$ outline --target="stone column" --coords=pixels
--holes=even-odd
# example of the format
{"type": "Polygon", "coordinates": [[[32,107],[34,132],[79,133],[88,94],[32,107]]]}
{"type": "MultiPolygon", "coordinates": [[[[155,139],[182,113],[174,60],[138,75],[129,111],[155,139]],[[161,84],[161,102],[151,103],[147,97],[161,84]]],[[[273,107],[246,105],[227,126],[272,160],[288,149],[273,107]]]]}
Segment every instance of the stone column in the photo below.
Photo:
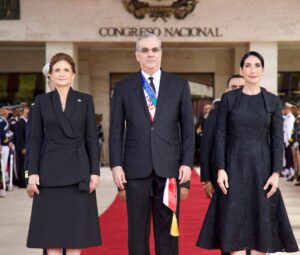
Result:
{"type": "MultiPolygon", "coordinates": [[[[57,53],[61,52],[65,53],[69,55],[74,59],[76,66],[76,70],[77,72],[76,77],[74,81],[73,86],[74,89],[78,89],[78,51],[76,45],[73,44],[75,43],[69,42],[46,42],[46,63],[50,62],[52,56],[56,54],[57,53]]],[[[46,92],[49,92],[49,89],[46,83],[46,92]]]]}
{"type": "Polygon", "coordinates": [[[263,57],[265,61],[265,68],[263,78],[261,82],[261,86],[265,88],[269,91],[275,94],[279,93],[278,92],[278,59],[278,46],[277,42],[250,42],[249,46],[249,50],[252,51],[256,51],[260,53],[263,57]]]}
{"type": "Polygon", "coordinates": [[[240,61],[242,57],[247,51],[248,50],[246,46],[245,47],[239,46],[241,47],[235,47],[234,50],[234,74],[240,74],[240,61]]]}

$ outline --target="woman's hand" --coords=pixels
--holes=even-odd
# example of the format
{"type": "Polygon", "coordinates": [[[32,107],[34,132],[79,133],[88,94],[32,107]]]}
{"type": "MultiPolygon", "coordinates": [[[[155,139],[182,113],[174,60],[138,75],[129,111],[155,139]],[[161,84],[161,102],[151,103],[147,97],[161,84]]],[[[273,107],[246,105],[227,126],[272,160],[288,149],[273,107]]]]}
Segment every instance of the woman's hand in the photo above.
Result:
{"type": "Polygon", "coordinates": [[[218,175],[217,182],[219,186],[224,194],[225,195],[227,195],[227,190],[229,187],[228,181],[228,177],[226,171],[223,169],[219,169],[218,171],[218,175]]]}
{"type": "Polygon", "coordinates": [[[89,192],[92,193],[97,187],[100,181],[100,177],[97,175],[91,175],[90,177],[90,181],[89,192]]]}
{"type": "Polygon", "coordinates": [[[38,185],[40,184],[39,179],[39,175],[30,175],[28,180],[27,189],[27,193],[30,198],[32,198],[34,195],[34,193],[39,194],[39,192],[38,185]]]}
{"type": "Polygon", "coordinates": [[[275,171],[269,178],[266,183],[263,189],[266,190],[268,189],[271,184],[271,189],[267,194],[267,198],[270,198],[277,190],[279,186],[279,173],[275,173],[275,171]]]}

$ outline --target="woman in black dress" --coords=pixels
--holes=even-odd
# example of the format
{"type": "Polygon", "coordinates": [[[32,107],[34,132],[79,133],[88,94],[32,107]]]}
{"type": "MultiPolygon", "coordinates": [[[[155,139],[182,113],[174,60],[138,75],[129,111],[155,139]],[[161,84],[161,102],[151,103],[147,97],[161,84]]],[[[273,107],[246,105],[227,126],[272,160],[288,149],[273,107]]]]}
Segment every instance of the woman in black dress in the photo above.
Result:
{"type": "Polygon", "coordinates": [[[260,54],[252,51],[244,55],[240,64],[241,75],[246,79],[244,88],[225,93],[222,98],[218,117],[215,144],[219,186],[212,199],[196,245],[208,249],[220,249],[224,252],[228,252],[232,255],[245,255],[247,250],[251,250],[251,255],[262,255],[279,251],[290,252],[299,251],[292,231],[280,191],[278,187],[279,181],[279,173],[282,167],[283,147],[283,122],[280,99],[260,86],[260,81],[264,71],[264,60],[260,54]]]}
{"type": "Polygon", "coordinates": [[[93,100],[91,96],[73,90],[71,85],[75,77],[75,64],[72,58],[64,53],[58,53],[51,58],[49,74],[56,89],[49,93],[37,96],[32,110],[32,125],[30,142],[28,191],[34,192],[33,204],[27,244],[31,248],[46,248],[49,255],[60,255],[64,247],[67,251],[67,255],[79,255],[82,248],[99,245],[101,242],[98,219],[98,215],[95,190],[98,186],[100,173],[99,166],[99,147],[93,100]]]}

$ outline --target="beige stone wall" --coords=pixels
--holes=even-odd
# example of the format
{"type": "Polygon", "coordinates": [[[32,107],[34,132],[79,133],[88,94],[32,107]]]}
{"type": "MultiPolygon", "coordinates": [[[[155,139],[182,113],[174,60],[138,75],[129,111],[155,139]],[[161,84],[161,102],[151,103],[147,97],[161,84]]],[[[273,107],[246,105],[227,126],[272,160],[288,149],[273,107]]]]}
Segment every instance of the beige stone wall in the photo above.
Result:
{"type": "Polygon", "coordinates": [[[41,72],[43,67],[45,63],[45,52],[43,47],[0,47],[0,72],[41,72]]]}
{"type": "Polygon", "coordinates": [[[106,49],[102,50],[84,49],[79,51],[78,57],[79,65],[79,90],[93,95],[96,113],[103,113],[103,125],[105,137],[104,149],[105,163],[108,163],[108,143],[109,127],[110,97],[109,93],[110,89],[110,72],[134,72],[139,69],[135,61],[133,52],[120,50],[108,50],[106,49]]]}
{"type": "Polygon", "coordinates": [[[279,49],[278,54],[279,63],[278,66],[278,71],[288,71],[293,72],[291,71],[300,72],[300,48],[299,46],[297,47],[279,49]]]}
{"type": "Polygon", "coordinates": [[[219,98],[222,94],[226,86],[226,82],[229,76],[233,74],[234,70],[233,55],[233,51],[229,48],[199,48],[201,47],[193,49],[186,49],[182,48],[178,49],[166,49],[164,52],[163,61],[162,65],[167,71],[172,72],[195,73],[215,73],[215,97],[219,98]]]}
{"type": "Polygon", "coordinates": [[[100,27],[158,27],[162,29],[171,27],[175,28],[188,27],[214,28],[218,27],[220,32],[224,36],[215,38],[213,37],[166,37],[164,41],[199,42],[226,42],[237,41],[241,42],[254,41],[300,41],[300,17],[299,13],[300,7],[300,0],[257,0],[253,1],[231,0],[219,0],[199,1],[194,11],[183,20],[177,20],[173,17],[166,22],[161,19],[154,21],[148,17],[142,20],[138,20],[125,10],[121,0],[75,0],[71,1],[53,0],[46,0],[42,1],[32,0],[21,0],[21,20],[13,21],[0,21],[0,41],[67,41],[71,42],[94,41],[133,41],[136,39],[129,37],[117,37],[113,38],[105,37],[100,37],[98,31],[100,27]]]}

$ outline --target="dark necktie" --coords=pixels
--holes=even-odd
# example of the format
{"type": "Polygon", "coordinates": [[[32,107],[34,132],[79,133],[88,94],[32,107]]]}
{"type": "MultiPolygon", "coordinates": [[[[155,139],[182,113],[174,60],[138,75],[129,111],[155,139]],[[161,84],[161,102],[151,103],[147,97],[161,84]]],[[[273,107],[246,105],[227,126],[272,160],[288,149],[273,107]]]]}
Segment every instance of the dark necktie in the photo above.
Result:
{"type": "Polygon", "coordinates": [[[150,82],[150,86],[151,86],[154,92],[154,94],[156,94],[156,90],[153,82],[153,77],[149,77],[150,82]]]}

